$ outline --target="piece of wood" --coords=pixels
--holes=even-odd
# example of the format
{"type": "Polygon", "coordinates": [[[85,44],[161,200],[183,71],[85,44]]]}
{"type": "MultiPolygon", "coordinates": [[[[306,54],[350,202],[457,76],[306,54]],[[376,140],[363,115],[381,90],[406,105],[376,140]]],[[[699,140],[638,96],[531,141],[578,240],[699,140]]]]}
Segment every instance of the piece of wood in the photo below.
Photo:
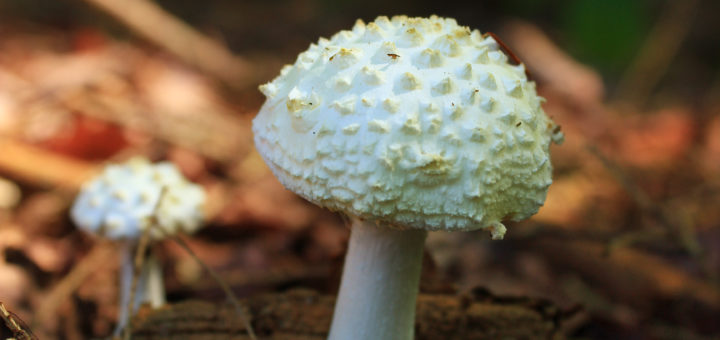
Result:
{"type": "Polygon", "coordinates": [[[16,177],[33,184],[43,186],[54,186],[64,191],[76,192],[85,180],[96,173],[98,169],[95,164],[70,158],[21,142],[0,136],[0,173],[16,177]]]}
{"type": "MultiPolygon", "coordinates": [[[[558,308],[548,303],[522,299],[491,300],[453,295],[421,295],[418,299],[416,323],[416,339],[550,339],[556,336],[561,313],[558,308]]],[[[263,295],[247,299],[244,304],[252,318],[252,323],[259,339],[308,340],[325,339],[329,328],[336,297],[307,290],[294,290],[289,292],[263,295]]],[[[249,339],[239,318],[231,305],[221,305],[200,301],[187,301],[155,310],[144,307],[134,320],[133,339],[186,339],[190,340],[223,339],[249,339]]]]}
{"type": "Polygon", "coordinates": [[[268,77],[260,68],[243,58],[235,55],[220,43],[199,32],[189,25],[166,11],[154,2],[146,0],[86,0],[84,1],[110,15],[147,40],[163,48],[178,57],[185,62],[224,82],[232,88],[238,90],[246,90],[255,86],[268,77]]]}

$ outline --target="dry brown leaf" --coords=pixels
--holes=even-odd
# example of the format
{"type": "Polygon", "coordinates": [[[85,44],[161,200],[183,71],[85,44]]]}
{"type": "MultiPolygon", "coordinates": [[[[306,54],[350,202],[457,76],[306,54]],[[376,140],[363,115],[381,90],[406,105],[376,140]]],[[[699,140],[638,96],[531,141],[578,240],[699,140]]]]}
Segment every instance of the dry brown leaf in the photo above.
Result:
{"type": "Polygon", "coordinates": [[[650,168],[662,167],[683,162],[694,142],[695,130],[695,123],[688,109],[682,108],[669,108],[647,115],[631,117],[617,124],[617,129],[615,133],[619,146],[613,150],[623,163],[637,167],[650,168]]]}

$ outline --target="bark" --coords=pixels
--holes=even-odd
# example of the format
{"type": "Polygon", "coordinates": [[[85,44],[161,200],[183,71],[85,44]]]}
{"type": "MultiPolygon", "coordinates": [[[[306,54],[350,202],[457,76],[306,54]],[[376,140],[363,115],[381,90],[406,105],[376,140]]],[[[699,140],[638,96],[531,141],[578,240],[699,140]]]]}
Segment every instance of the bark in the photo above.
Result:
{"type": "MultiPolygon", "coordinates": [[[[418,299],[415,329],[416,339],[544,339],[559,338],[557,331],[562,313],[557,307],[545,302],[528,299],[494,299],[486,297],[472,297],[452,295],[429,295],[421,294],[418,299]]],[[[253,327],[259,339],[308,340],[319,340],[327,337],[335,301],[334,296],[324,295],[308,290],[296,290],[285,293],[270,294],[248,298],[243,304],[248,307],[253,327]]],[[[221,305],[200,301],[187,301],[155,310],[143,308],[134,321],[133,339],[186,339],[190,340],[209,339],[249,339],[239,318],[230,304],[221,305]]]]}

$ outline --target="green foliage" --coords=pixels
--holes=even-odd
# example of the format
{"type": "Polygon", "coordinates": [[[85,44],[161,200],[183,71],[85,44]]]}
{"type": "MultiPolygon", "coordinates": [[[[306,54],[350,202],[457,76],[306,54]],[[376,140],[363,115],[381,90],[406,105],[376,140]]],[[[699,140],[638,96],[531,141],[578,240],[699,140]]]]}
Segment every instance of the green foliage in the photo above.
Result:
{"type": "Polygon", "coordinates": [[[650,13],[648,3],[644,1],[610,0],[579,0],[568,2],[563,10],[562,29],[568,49],[583,62],[593,65],[610,76],[616,75],[623,71],[635,56],[639,47],[647,33],[653,13],[650,13]]]}

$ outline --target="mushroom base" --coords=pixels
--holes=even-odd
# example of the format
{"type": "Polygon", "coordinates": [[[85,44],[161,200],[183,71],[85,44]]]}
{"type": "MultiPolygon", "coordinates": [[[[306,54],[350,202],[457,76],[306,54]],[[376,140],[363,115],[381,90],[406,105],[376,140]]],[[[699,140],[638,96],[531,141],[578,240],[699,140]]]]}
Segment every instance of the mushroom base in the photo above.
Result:
{"type": "Polygon", "coordinates": [[[427,234],[425,230],[397,230],[354,219],[342,277],[342,281],[336,305],[328,340],[359,340],[364,339],[387,340],[413,340],[416,299],[418,294],[424,244],[427,234]]]}
{"type": "Polygon", "coordinates": [[[118,337],[122,331],[127,325],[133,313],[137,311],[142,304],[149,303],[152,308],[158,308],[166,303],[162,272],[162,268],[157,258],[152,253],[145,259],[139,274],[138,282],[134,296],[133,311],[129,312],[130,293],[134,274],[134,259],[136,242],[128,241],[121,246],[121,259],[119,315],[115,330],[113,334],[118,337]]]}

